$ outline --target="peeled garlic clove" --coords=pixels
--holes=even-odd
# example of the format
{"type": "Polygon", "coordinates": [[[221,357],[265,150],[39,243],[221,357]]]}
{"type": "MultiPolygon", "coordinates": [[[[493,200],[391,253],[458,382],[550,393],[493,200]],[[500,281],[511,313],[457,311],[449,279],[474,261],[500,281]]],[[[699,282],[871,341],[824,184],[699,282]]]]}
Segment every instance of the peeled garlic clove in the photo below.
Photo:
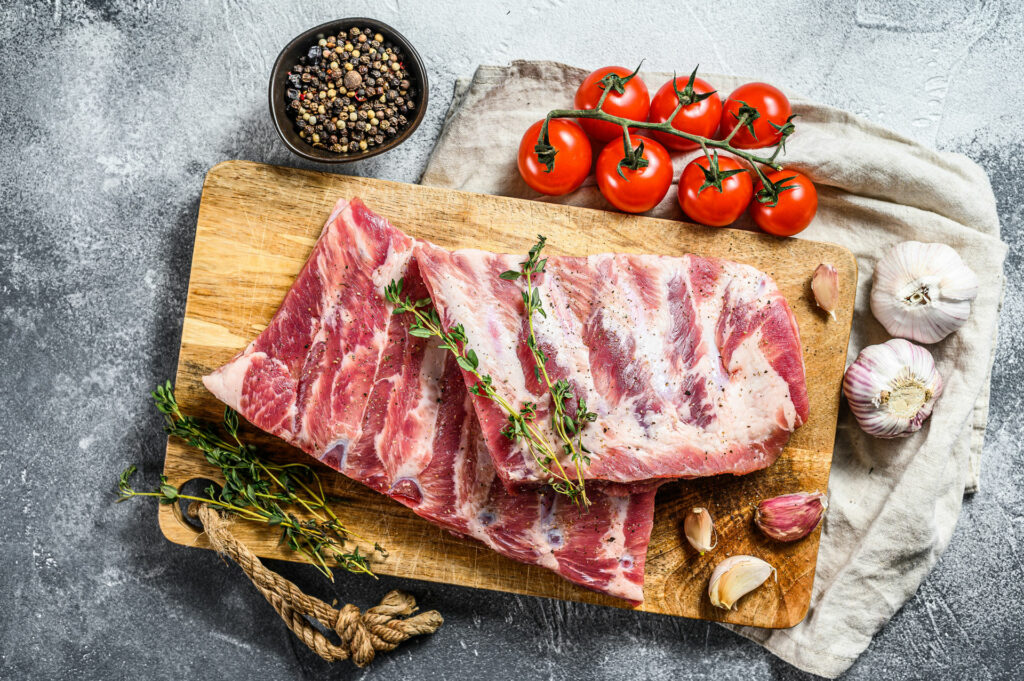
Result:
{"type": "Polygon", "coordinates": [[[929,350],[902,339],[893,339],[884,343],[864,348],[845,373],[843,389],[853,413],[862,429],[869,434],[881,438],[904,437],[920,429],[932,411],[935,399],[941,394],[943,384],[929,350]]]}
{"type": "Polygon", "coordinates": [[[756,557],[744,555],[727,557],[713,571],[709,585],[708,593],[712,605],[727,610],[735,609],[735,605],[738,600],[764,583],[775,571],[771,565],[756,557]]]}
{"type": "Polygon", "coordinates": [[[836,318],[835,312],[839,301],[839,279],[837,270],[832,264],[822,263],[816,269],[812,277],[811,286],[817,305],[834,319],[836,318]]]}
{"type": "Polygon", "coordinates": [[[974,272],[966,266],[956,251],[944,244],[907,241],[896,245],[879,261],[875,268],[871,296],[872,313],[891,335],[925,343],[935,343],[961,327],[969,317],[972,301],[977,297],[978,279],[974,272]]]}
{"type": "Polygon", "coordinates": [[[702,555],[711,550],[717,545],[717,539],[712,518],[707,510],[701,507],[693,507],[684,520],[684,532],[689,544],[702,555]]]}
{"type": "Polygon", "coordinates": [[[801,492],[783,495],[761,501],[755,513],[755,523],[766,535],[779,541],[790,542],[804,538],[818,526],[828,505],[826,496],[821,493],[809,493],[801,492]]]}

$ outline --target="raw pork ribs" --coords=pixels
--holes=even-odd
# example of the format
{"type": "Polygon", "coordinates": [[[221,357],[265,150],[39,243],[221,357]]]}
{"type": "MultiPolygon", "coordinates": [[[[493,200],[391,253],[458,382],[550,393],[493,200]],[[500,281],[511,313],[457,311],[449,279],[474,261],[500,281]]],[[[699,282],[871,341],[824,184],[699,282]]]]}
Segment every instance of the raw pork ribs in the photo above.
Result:
{"type": "MultiPolygon", "coordinates": [[[[798,326],[784,298],[768,275],[750,266],[691,255],[681,257],[607,254],[584,257],[551,256],[537,284],[546,315],[534,314],[535,337],[548,359],[546,367],[552,381],[566,379],[599,417],[584,441],[592,452],[585,478],[632,484],[659,478],[692,478],[727,473],[741,475],[773,464],[794,429],[807,419],[808,403],[798,326]]],[[[490,374],[498,391],[513,403],[536,402],[539,424],[549,424],[550,397],[535,376],[533,356],[525,343],[528,333],[521,295],[524,282],[499,279],[503,270],[518,270],[523,257],[468,250],[452,252],[420,242],[415,253],[435,307],[447,326],[460,322],[484,372],[490,374]]],[[[513,443],[501,434],[506,418],[497,405],[483,397],[473,399],[498,473],[509,486],[543,482],[542,473],[523,442],[513,443]]],[[[549,430],[549,442],[558,440],[549,430]]]]}
{"type": "Polygon", "coordinates": [[[585,470],[591,507],[584,513],[547,487],[529,453],[500,434],[507,420],[491,401],[469,395],[465,385],[473,381],[434,340],[409,334],[410,314],[393,315],[383,296],[384,286],[401,276],[411,298],[430,297],[446,325],[461,323],[485,373],[511,404],[538,403],[538,423],[545,423],[550,402],[533,373],[532,357],[526,347],[521,283],[500,280],[501,271],[518,268],[520,258],[475,251],[448,251],[408,237],[356,200],[338,202],[309,258],[268,327],[235,358],[203,380],[211,392],[257,426],[298,447],[347,476],[385,494],[455,534],[475,538],[504,556],[553,570],[574,583],[635,602],[643,600],[644,565],[652,526],[655,489],[663,479],[756,471],[773,463],[793,430],[806,420],[808,408],[798,328],[785,300],[768,276],[745,265],[693,256],[600,255],[587,258],[552,257],[538,283],[548,315],[534,320],[551,379],[565,378],[599,416],[584,437],[593,459],[585,470]]]}
{"type": "Polygon", "coordinates": [[[357,201],[339,202],[310,257],[269,326],[239,355],[203,380],[210,391],[258,427],[298,447],[351,478],[392,497],[421,516],[458,534],[475,538],[506,557],[547,568],[580,585],[635,602],[642,601],[644,568],[653,515],[654,489],[626,496],[590,492],[591,508],[583,515],[572,503],[547,489],[514,493],[507,491],[496,474],[458,366],[435,343],[409,335],[409,315],[392,315],[380,292],[394,278],[405,277],[405,290],[415,297],[427,296],[413,256],[413,241],[357,201]]]}

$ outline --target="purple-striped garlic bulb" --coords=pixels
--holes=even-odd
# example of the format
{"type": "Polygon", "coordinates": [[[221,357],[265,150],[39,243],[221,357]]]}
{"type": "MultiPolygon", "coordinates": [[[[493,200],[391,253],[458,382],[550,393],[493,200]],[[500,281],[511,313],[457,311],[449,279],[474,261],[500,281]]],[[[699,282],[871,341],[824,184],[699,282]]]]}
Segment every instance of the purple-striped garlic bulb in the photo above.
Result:
{"type": "Polygon", "coordinates": [[[860,426],[868,434],[881,438],[905,437],[919,430],[932,411],[934,403],[942,390],[942,381],[929,350],[898,337],[881,344],[865,347],[844,374],[843,391],[860,426]]]}

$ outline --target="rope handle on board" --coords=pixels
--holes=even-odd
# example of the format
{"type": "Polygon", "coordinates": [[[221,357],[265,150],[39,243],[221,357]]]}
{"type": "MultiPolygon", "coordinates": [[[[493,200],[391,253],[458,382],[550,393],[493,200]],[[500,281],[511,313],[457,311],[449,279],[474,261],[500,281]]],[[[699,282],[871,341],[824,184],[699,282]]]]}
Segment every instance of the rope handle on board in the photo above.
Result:
{"type": "Polygon", "coordinates": [[[188,514],[198,517],[213,548],[239,565],[252,582],[274,608],[291,631],[308,647],[328,662],[351,659],[356,666],[363,667],[370,663],[378,652],[390,651],[412,636],[434,633],[443,623],[442,615],[433,610],[414,615],[416,608],[414,597],[399,591],[390,591],[378,605],[362,612],[355,605],[346,604],[339,610],[317,598],[305,594],[293,583],[264,566],[257,556],[231,533],[229,520],[209,505],[192,503],[188,514]],[[336,633],[341,643],[335,644],[306,618],[315,619],[325,628],[336,633]]]}

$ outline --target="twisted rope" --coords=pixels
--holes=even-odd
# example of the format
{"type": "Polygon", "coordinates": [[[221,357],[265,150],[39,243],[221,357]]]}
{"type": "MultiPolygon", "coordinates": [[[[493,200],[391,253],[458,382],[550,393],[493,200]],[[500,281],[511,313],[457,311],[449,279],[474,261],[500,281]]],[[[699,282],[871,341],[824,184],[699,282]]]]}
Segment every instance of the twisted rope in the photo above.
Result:
{"type": "Polygon", "coordinates": [[[434,633],[444,621],[436,610],[412,615],[417,610],[413,596],[394,590],[385,595],[379,604],[363,613],[354,605],[348,604],[338,610],[317,598],[306,595],[293,583],[265,567],[256,555],[232,535],[228,519],[210,506],[203,504],[189,509],[191,515],[197,515],[213,548],[238,564],[279,615],[291,631],[308,647],[328,662],[351,659],[357,667],[364,667],[373,660],[377,652],[390,651],[412,636],[434,633]],[[334,644],[306,618],[313,619],[337,634],[340,643],[334,644]]]}

